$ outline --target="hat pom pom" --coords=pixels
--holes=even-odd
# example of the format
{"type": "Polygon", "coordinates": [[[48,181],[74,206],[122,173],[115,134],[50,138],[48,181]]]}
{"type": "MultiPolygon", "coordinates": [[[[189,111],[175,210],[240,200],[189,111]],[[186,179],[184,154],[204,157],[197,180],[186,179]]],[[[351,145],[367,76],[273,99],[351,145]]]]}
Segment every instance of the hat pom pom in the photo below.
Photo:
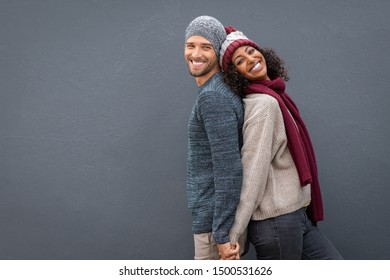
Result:
{"type": "Polygon", "coordinates": [[[228,35],[233,32],[236,31],[237,31],[234,27],[230,26],[226,26],[225,29],[225,30],[227,34],[228,35]]]}

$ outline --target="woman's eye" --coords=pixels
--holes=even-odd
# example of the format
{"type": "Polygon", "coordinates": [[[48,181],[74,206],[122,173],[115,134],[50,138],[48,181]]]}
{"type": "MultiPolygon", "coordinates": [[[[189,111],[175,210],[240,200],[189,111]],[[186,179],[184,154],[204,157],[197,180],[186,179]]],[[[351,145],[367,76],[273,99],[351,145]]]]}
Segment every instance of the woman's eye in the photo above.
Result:
{"type": "Polygon", "coordinates": [[[248,53],[251,54],[253,54],[255,50],[254,49],[250,49],[248,53]]]}

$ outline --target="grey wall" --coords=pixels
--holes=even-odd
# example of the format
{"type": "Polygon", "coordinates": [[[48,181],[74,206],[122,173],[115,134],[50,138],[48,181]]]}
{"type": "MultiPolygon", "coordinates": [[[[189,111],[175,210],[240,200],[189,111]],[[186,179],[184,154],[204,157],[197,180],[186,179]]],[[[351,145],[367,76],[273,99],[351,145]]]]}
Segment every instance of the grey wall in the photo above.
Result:
{"type": "MultiPolygon", "coordinates": [[[[186,129],[189,112],[196,97],[196,83],[189,75],[183,59],[184,31],[188,23],[198,15],[207,14],[217,17],[222,23],[234,25],[263,46],[275,48],[290,67],[291,80],[287,83],[287,91],[296,101],[309,128],[316,149],[326,214],[325,221],[318,224],[347,259],[390,259],[390,233],[389,218],[390,178],[389,83],[390,2],[384,0],[314,1],[179,1],[141,1],[0,0],[0,259],[192,259],[193,253],[191,218],[186,207],[186,129]]],[[[255,257],[252,250],[248,258],[255,257]]]]}

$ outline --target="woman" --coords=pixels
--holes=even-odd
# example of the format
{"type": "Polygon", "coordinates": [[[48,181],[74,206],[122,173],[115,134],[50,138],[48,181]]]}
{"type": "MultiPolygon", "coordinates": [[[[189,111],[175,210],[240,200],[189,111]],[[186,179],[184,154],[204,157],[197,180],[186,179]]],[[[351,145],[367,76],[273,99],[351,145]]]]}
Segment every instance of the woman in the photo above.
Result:
{"type": "Polygon", "coordinates": [[[230,231],[230,242],[234,245],[248,226],[248,238],[255,247],[258,259],[342,259],[342,257],[333,245],[320,231],[316,226],[317,221],[323,220],[323,210],[314,152],[304,123],[295,104],[285,92],[285,83],[288,79],[288,73],[283,60],[271,49],[263,49],[240,32],[231,27],[225,27],[228,35],[221,48],[220,61],[225,81],[243,100],[245,108],[245,115],[243,131],[244,143],[242,150],[242,159],[244,172],[243,184],[234,224],[230,231]]]}

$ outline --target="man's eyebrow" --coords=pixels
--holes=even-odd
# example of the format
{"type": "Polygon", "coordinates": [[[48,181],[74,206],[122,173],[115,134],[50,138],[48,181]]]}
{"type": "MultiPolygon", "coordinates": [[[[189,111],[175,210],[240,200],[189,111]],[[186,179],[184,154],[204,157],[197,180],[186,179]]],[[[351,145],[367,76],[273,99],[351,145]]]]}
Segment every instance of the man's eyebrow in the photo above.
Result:
{"type": "MultiPolygon", "coordinates": [[[[210,47],[214,46],[210,43],[200,43],[201,46],[212,46],[210,47]]],[[[197,44],[197,43],[189,41],[190,42],[186,42],[187,46],[189,44],[193,45],[197,44]]]]}

